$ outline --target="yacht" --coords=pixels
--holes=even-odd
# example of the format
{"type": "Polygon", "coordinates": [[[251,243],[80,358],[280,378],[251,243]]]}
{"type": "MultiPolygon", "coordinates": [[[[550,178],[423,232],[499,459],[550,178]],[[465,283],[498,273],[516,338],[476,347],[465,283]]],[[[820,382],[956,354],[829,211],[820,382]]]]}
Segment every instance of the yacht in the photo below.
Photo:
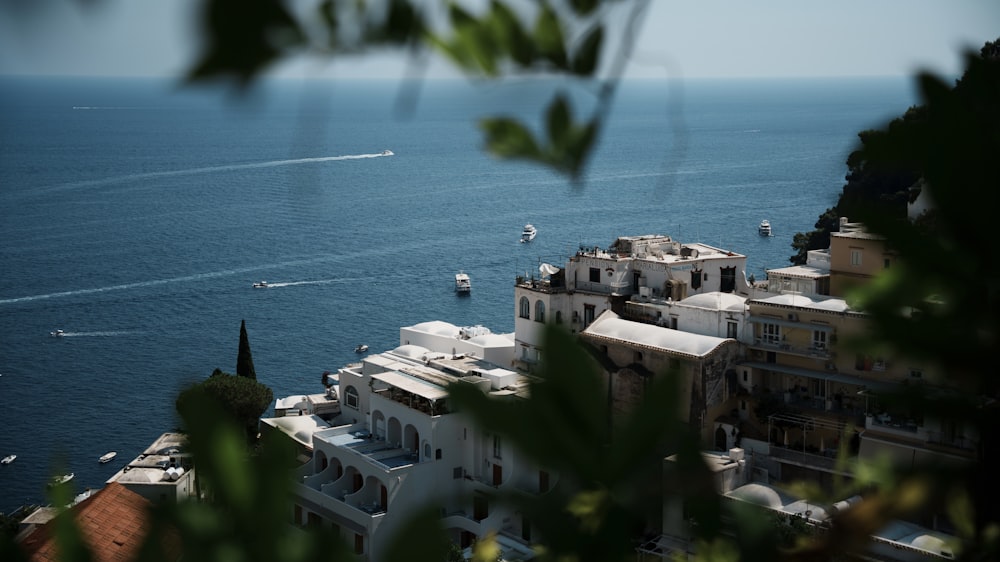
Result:
{"type": "Polygon", "coordinates": [[[393,156],[394,154],[391,150],[385,149],[387,150],[383,150],[380,154],[383,156],[393,156]]]}
{"type": "Polygon", "coordinates": [[[469,275],[463,272],[459,272],[459,273],[455,275],[455,288],[456,292],[462,294],[466,294],[471,292],[471,281],[469,275]]]}
{"type": "Polygon", "coordinates": [[[265,288],[269,287],[267,281],[259,281],[261,282],[257,282],[253,283],[253,288],[265,288]]]}
{"type": "Polygon", "coordinates": [[[47,486],[51,488],[68,482],[74,478],[74,473],[70,473],[64,475],[53,477],[47,486]]]}
{"type": "Polygon", "coordinates": [[[771,230],[771,226],[768,219],[764,219],[759,223],[758,231],[761,236],[771,236],[772,234],[771,230]]]}
{"type": "Polygon", "coordinates": [[[366,344],[358,344],[360,345],[356,346],[354,351],[357,353],[362,353],[366,352],[369,348],[370,347],[366,344]]]}
{"type": "Polygon", "coordinates": [[[521,237],[521,242],[524,243],[532,241],[535,237],[537,233],[537,229],[531,224],[526,224],[522,232],[521,237]]]}
{"type": "Polygon", "coordinates": [[[53,331],[52,332],[51,330],[50,335],[54,337],[60,337],[64,335],[65,333],[62,329],[58,329],[53,331]]]}
{"type": "Polygon", "coordinates": [[[112,451],[103,455],[99,458],[99,462],[103,464],[109,462],[113,459],[114,459],[117,454],[117,452],[112,451]]]}
{"type": "Polygon", "coordinates": [[[5,457],[1,460],[0,459],[0,464],[6,465],[10,464],[16,459],[17,455],[13,454],[12,454],[5,457]]]}

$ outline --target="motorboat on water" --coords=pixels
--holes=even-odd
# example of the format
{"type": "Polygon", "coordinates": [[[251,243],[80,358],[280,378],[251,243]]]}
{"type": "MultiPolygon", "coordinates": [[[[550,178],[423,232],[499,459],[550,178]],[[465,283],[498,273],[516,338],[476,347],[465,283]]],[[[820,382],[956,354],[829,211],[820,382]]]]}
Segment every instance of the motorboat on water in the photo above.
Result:
{"type": "Polygon", "coordinates": [[[471,281],[469,275],[463,272],[460,272],[455,275],[455,288],[456,292],[462,294],[466,294],[471,292],[471,281]]]}
{"type": "Polygon", "coordinates": [[[267,288],[268,286],[268,282],[266,281],[259,281],[261,282],[257,282],[253,283],[253,288],[267,288]]]}
{"type": "Polygon", "coordinates": [[[537,234],[537,229],[531,224],[526,224],[523,229],[520,242],[524,243],[529,242],[533,240],[537,234]]]}
{"type": "Polygon", "coordinates": [[[770,221],[765,219],[760,222],[758,229],[758,233],[762,236],[772,236],[770,221]]]}
{"type": "Polygon", "coordinates": [[[50,332],[50,336],[56,337],[60,337],[66,334],[65,333],[62,329],[58,329],[50,332]]]}
{"type": "Polygon", "coordinates": [[[102,464],[107,463],[114,459],[117,454],[114,450],[110,452],[106,453],[99,458],[99,462],[102,464]]]}
{"type": "Polygon", "coordinates": [[[357,353],[362,353],[366,352],[369,348],[370,347],[366,344],[360,344],[356,346],[354,351],[357,353]]]}
{"type": "Polygon", "coordinates": [[[394,154],[391,150],[385,149],[387,150],[383,150],[380,154],[383,156],[393,156],[394,154]]]}
{"type": "Polygon", "coordinates": [[[68,474],[53,477],[47,486],[51,488],[68,482],[74,478],[75,474],[73,472],[68,474]]]}
{"type": "Polygon", "coordinates": [[[5,457],[1,460],[0,459],[0,464],[7,465],[11,464],[16,458],[17,456],[16,454],[12,454],[5,457]]]}

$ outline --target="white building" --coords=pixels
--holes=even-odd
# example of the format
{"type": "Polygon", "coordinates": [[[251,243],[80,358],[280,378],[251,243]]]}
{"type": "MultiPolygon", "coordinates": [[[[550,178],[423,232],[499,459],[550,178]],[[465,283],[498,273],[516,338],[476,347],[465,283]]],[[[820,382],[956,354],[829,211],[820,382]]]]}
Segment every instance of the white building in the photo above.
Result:
{"type": "MultiPolygon", "coordinates": [[[[746,256],[700,243],[684,244],[664,235],[620,236],[607,248],[581,248],[562,269],[548,264],[541,265],[539,278],[518,278],[515,288],[515,338],[517,346],[515,364],[520,369],[531,371],[539,361],[543,326],[547,321],[565,325],[573,333],[582,331],[607,309],[625,316],[627,301],[661,306],[697,295],[720,293],[746,297],[752,295],[754,290],[745,277],[746,256]]],[[[708,335],[717,335],[706,328],[712,322],[704,318],[697,319],[692,315],[692,326],[702,325],[708,335]]],[[[671,317],[669,312],[663,321],[669,322],[671,317]]]]}
{"type": "Polygon", "coordinates": [[[555,477],[531,464],[498,436],[479,430],[469,418],[452,410],[446,387],[452,384],[469,384],[499,398],[520,399],[530,381],[528,377],[479,358],[482,354],[509,360],[514,341],[506,337],[506,354],[500,341],[482,329],[464,329],[456,340],[448,323],[432,322],[401,329],[401,345],[392,351],[366,356],[363,360],[340,369],[332,380],[340,403],[340,414],[328,419],[292,408],[293,415],[264,420],[265,427],[281,430],[294,437],[308,460],[298,469],[293,519],[296,523],[332,526],[365,560],[382,560],[390,538],[416,510],[431,503],[440,506],[443,523],[453,541],[464,548],[491,532],[498,532],[499,542],[513,552],[530,553],[531,524],[518,513],[491,503],[487,492],[514,490],[530,494],[543,493],[555,484],[555,477]]]}
{"type": "Polygon", "coordinates": [[[163,434],[138,456],[128,462],[117,472],[107,480],[106,484],[116,482],[155,503],[173,502],[197,496],[196,473],[191,456],[187,451],[187,439],[185,434],[169,432],[163,434]]]}

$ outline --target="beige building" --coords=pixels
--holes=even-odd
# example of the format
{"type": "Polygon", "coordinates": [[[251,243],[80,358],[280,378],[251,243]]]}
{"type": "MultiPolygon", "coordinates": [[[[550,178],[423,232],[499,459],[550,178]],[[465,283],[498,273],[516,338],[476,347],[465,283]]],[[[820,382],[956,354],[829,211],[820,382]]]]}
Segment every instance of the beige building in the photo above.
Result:
{"type": "Polygon", "coordinates": [[[646,387],[658,376],[675,376],[680,386],[679,403],[672,406],[679,419],[700,430],[706,443],[711,439],[713,427],[711,421],[722,413],[727,394],[732,391],[727,384],[726,374],[736,362],[739,347],[736,340],[696,334],[624,319],[613,312],[606,311],[581,333],[582,340],[593,347],[603,368],[602,372],[614,422],[621,419],[636,407],[643,398],[646,387]]]}
{"type": "Polygon", "coordinates": [[[883,237],[867,232],[861,223],[851,223],[845,218],[841,218],[839,232],[831,233],[830,250],[830,295],[845,296],[852,288],[868,282],[884,269],[888,269],[896,259],[896,255],[887,246],[883,237]]]}

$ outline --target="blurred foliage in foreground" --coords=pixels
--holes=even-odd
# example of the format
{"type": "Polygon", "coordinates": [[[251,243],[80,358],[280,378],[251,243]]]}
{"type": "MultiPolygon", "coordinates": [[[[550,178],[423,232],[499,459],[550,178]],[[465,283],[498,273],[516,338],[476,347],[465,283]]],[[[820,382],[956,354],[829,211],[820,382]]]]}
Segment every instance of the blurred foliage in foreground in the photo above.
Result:
{"type": "MultiPolygon", "coordinates": [[[[542,379],[526,402],[494,402],[478,394],[456,390],[457,404],[487,430],[499,432],[540,464],[559,471],[562,486],[541,498],[500,497],[527,513],[544,537],[537,550],[540,561],[632,560],[632,541],[644,516],[659,507],[662,494],[684,500],[701,560],[815,560],[851,558],[886,521],[927,508],[945,508],[962,537],[961,560],[997,560],[999,553],[998,505],[990,492],[1000,471],[997,455],[1000,423],[995,362],[1000,301],[1000,264],[991,215],[996,212],[1000,174],[1000,61],[985,56],[968,55],[968,70],[955,89],[929,74],[918,77],[923,98],[920,118],[868,136],[848,165],[889,174],[906,173],[899,186],[918,180],[937,206],[929,228],[909,223],[880,205],[856,205],[851,217],[888,238],[902,263],[855,298],[872,316],[871,343],[891,346],[905,354],[944,366],[959,391],[933,395],[915,387],[900,397],[928,415],[966,422],[980,430],[979,462],[964,470],[932,468],[909,474],[893,474],[884,467],[858,467],[857,482],[877,486],[858,507],[838,514],[820,533],[786,533],[750,508],[726,512],[717,497],[694,435],[658,405],[670,402],[675,390],[669,376],[659,377],[621,432],[607,429],[594,367],[586,354],[567,334],[549,331],[542,379]],[[661,447],[677,452],[676,473],[662,480],[655,457],[661,447]],[[542,439],[538,426],[560,439],[542,439]]],[[[598,102],[590,119],[577,122],[565,96],[557,95],[545,112],[544,127],[531,127],[501,118],[484,120],[488,148],[498,155],[538,161],[579,179],[608,107],[634,34],[624,29],[616,60],[602,64],[611,10],[627,8],[626,29],[639,19],[647,2],[584,0],[533,3],[525,13],[496,0],[478,15],[448,3],[444,29],[437,29],[415,1],[320,1],[305,19],[278,0],[206,0],[206,50],[190,75],[195,81],[228,75],[247,85],[268,65],[306,47],[340,55],[378,46],[439,49],[469,75],[486,77],[535,71],[596,80],[598,102]]],[[[248,455],[243,428],[201,392],[179,402],[207,501],[155,507],[151,537],[175,531],[181,539],[185,560],[267,561],[350,560],[355,556],[327,529],[300,530],[289,524],[292,445],[276,433],[252,456],[248,455]]],[[[418,514],[395,542],[388,560],[443,561],[453,554],[433,509],[418,514]]],[[[55,520],[63,560],[90,560],[79,533],[65,514],[55,520]]],[[[0,543],[0,558],[21,561],[25,555],[5,536],[0,543]]],[[[487,538],[477,545],[476,560],[496,559],[495,545],[487,538]]],[[[140,558],[157,562],[165,557],[151,540],[140,558]]]]}

